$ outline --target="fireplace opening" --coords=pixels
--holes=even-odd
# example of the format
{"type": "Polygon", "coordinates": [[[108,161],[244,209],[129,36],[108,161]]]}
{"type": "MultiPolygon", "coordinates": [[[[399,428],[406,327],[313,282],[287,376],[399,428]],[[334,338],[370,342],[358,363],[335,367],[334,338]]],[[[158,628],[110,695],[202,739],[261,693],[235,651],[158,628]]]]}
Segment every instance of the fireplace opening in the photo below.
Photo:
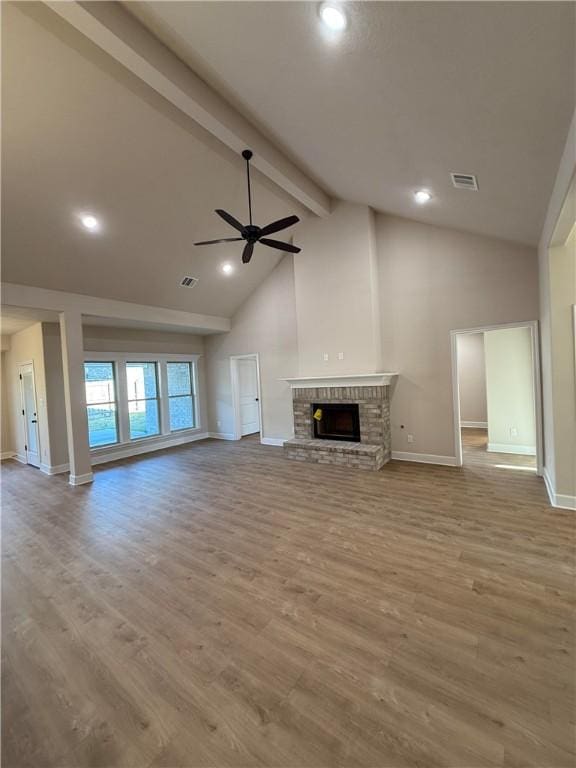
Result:
{"type": "Polygon", "coordinates": [[[314,427],[314,437],[320,439],[341,440],[355,442],[360,442],[360,431],[359,408],[358,404],[341,404],[331,403],[327,404],[316,403],[312,405],[312,419],[314,427]]]}

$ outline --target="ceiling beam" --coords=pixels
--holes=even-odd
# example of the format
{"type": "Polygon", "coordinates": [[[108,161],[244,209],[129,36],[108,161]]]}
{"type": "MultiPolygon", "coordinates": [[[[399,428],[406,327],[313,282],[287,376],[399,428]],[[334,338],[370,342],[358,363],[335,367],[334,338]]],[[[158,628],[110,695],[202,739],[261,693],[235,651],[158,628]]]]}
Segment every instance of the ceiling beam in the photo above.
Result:
{"type": "Polygon", "coordinates": [[[191,333],[206,334],[228,332],[231,327],[230,319],[219,316],[206,315],[167,308],[144,305],[128,302],[16,284],[3,283],[1,287],[1,296],[2,304],[16,307],[47,310],[58,312],[69,311],[76,311],[84,315],[90,315],[103,318],[111,318],[122,321],[135,321],[139,323],[166,325],[191,333]]]}
{"type": "Polygon", "coordinates": [[[253,165],[306,208],[321,217],[330,214],[330,197],[286,157],[246,119],[242,116],[117,2],[54,2],[47,0],[46,5],[127,69],[213,135],[237,154],[248,147],[254,152],[253,165]]]}

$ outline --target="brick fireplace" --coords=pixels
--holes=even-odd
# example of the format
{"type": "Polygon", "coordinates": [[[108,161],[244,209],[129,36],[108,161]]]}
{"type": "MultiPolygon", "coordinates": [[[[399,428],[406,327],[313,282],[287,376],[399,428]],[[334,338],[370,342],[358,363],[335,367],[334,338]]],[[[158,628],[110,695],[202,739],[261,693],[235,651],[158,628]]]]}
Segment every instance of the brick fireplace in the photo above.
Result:
{"type": "Polygon", "coordinates": [[[287,379],[292,387],[294,427],[294,438],[285,442],[284,449],[287,459],[352,467],[369,470],[379,470],[390,458],[390,417],[389,386],[395,374],[365,374],[367,375],[287,379]],[[354,417],[357,412],[357,423],[354,417]]]}

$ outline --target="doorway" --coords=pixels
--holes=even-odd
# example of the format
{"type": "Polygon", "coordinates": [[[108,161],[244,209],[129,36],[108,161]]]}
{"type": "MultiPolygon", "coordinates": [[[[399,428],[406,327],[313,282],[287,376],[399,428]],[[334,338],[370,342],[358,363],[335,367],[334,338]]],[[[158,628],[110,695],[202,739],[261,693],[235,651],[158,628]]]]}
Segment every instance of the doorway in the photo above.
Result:
{"type": "Polygon", "coordinates": [[[537,323],[533,321],[451,331],[451,339],[456,465],[466,464],[531,471],[541,475],[543,470],[541,404],[537,323]]]}
{"type": "Polygon", "coordinates": [[[28,363],[20,364],[19,369],[19,375],[21,395],[22,415],[25,453],[26,463],[38,468],[40,467],[40,453],[38,419],[37,402],[33,362],[28,363]]]}
{"type": "Polygon", "coordinates": [[[232,399],[234,414],[234,439],[238,440],[246,436],[261,433],[261,410],[259,358],[257,353],[231,356],[230,361],[231,369],[232,399]]]}

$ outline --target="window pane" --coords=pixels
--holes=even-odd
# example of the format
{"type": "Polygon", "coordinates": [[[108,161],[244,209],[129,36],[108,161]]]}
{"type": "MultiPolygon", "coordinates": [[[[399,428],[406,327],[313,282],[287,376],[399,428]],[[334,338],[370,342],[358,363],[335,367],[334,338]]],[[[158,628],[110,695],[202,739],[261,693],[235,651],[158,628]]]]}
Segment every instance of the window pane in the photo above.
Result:
{"type": "Polygon", "coordinates": [[[181,395],[186,395],[192,393],[191,378],[191,365],[187,362],[167,362],[168,388],[168,396],[181,395]]]}
{"type": "Polygon", "coordinates": [[[128,400],[136,400],[146,398],[153,398],[157,397],[156,363],[150,362],[128,362],[126,365],[128,396],[128,400]]]}
{"type": "Polygon", "coordinates": [[[157,400],[140,400],[129,403],[130,438],[135,439],[160,434],[159,424],[158,405],[157,400]]]}
{"type": "Polygon", "coordinates": [[[116,405],[89,405],[87,408],[89,436],[89,443],[90,447],[94,447],[112,444],[118,442],[116,411],[116,405]]]}
{"type": "Polygon", "coordinates": [[[193,400],[192,396],[178,396],[169,399],[170,431],[193,428],[195,426],[194,421],[193,400]]]}
{"type": "Polygon", "coordinates": [[[87,404],[98,403],[109,403],[115,401],[115,394],[114,371],[113,363],[109,362],[84,362],[85,377],[86,400],[87,404]]]}

